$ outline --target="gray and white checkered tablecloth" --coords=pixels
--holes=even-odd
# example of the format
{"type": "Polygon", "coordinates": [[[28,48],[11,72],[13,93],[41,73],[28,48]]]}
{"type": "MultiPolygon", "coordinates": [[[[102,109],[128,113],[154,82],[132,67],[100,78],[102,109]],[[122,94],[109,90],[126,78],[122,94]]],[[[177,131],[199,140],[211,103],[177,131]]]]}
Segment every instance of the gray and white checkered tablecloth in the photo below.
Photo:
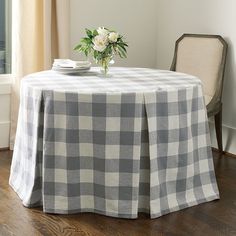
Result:
{"type": "Polygon", "coordinates": [[[174,72],[149,69],[133,68],[114,68],[110,69],[110,78],[103,78],[99,73],[97,68],[92,68],[91,72],[79,75],[62,75],[52,71],[46,71],[30,75],[22,80],[20,106],[16,139],[9,183],[22,200],[25,207],[43,206],[44,212],[66,214],[82,212],[93,212],[115,217],[136,218],[139,212],[147,212],[153,218],[188,207],[219,198],[219,194],[214,172],[208,123],[200,79],[193,76],[174,72]]]}

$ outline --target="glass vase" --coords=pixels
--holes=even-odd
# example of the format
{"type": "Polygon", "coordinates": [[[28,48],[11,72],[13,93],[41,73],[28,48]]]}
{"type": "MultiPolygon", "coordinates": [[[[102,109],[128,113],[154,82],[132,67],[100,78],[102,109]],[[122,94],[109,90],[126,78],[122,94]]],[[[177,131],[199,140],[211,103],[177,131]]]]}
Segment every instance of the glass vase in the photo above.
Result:
{"type": "Polygon", "coordinates": [[[112,56],[108,57],[106,57],[101,59],[98,63],[101,67],[100,70],[103,75],[107,76],[109,70],[109,66],[115,63],[114,62],[114,61],[112,56]]]}

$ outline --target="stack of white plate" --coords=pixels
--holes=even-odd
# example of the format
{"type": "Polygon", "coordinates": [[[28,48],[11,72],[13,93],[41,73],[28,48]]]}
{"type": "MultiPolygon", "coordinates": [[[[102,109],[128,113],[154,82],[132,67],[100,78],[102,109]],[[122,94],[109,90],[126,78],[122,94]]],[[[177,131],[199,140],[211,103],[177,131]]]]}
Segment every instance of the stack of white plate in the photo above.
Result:
{"type": "Polygon", "coordinates": [[[89,70],[90,70],[91,66],[91,62],[87,61],[75,61],[68,59],[55,59],[52,68],[52,70],[58,72],[65,74],[71,74],[85,72],[89,70]]]}

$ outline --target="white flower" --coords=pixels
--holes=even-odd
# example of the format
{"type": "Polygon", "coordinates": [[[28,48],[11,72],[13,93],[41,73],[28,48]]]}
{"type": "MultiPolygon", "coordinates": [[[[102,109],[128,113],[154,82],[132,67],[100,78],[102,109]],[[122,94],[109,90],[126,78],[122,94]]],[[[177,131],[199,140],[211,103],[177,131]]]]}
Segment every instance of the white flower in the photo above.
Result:
{"type": "Polygon", "coordinates": [[[117,40],[119,36],[119,34],[115,32],[111,32],[108,37],[110,42],[117,42],[117,40]]]}
{"type": "Polygon", "coordinates": [[[98,34],[101,35],[108,35],[109,33],[109,31],[103,27],[99,27],[97,30],[98,34]]]}
{"type": "Polygon", "coordinates": [[[94,43],[93,49],[97,51],[101,52],[105,50],[108,44],[108,39],[107,35],[97,35],[93,40],[93,45],[94,43]]]}

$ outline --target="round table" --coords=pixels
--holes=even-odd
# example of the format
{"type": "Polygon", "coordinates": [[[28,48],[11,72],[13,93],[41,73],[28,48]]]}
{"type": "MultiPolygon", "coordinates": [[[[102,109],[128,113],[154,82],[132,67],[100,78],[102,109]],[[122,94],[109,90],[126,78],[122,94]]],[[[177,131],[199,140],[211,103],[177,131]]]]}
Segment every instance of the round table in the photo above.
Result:
{"type": "Polygon", "coordinates": [[[214,173],[208,124],[202,89],[201,81],[196,77],[182,73],[160,70],[141,68],[118,68],[114,67],[109,70],[109,75],[105,77],[100,74],[98,68],[93,68],[88,72],[75,75],[65,75],[50,71],[45,71],[29,75],[23,79],[21,85],[20,106],[16,139],[10,177],[10,184],[22,200],[26,207],[43,206],[43,212],[65,214],[84,212],[93,212],[115,217],[130,218],[137,218],[138,212],[146,212],[153,218],[194,205],[220,198],[214,173]]]}

